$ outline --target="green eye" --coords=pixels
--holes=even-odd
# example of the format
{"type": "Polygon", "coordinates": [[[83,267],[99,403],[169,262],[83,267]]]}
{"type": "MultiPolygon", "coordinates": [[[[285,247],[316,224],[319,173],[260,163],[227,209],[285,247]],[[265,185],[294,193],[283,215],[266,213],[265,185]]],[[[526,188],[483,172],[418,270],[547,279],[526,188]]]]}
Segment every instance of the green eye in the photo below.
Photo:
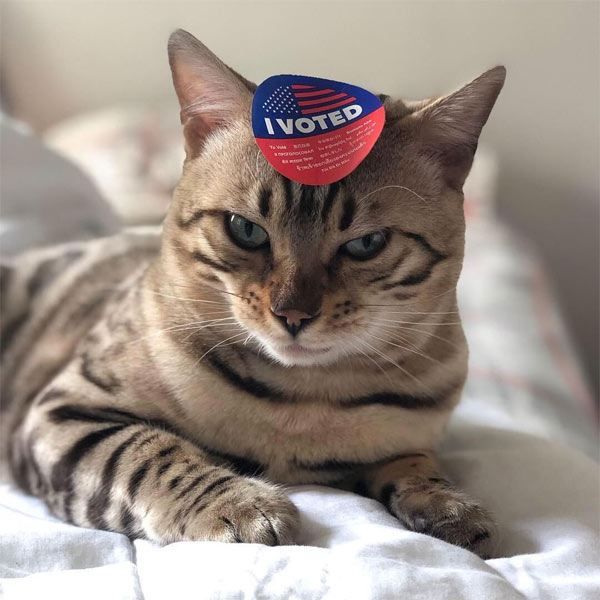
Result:
{"type": "Polygon", "coordinates": [[[231,214],[226,217],[226,225],[229,233],[235,243],[239,246],[245,249],[252,250],[260,248],[268,244],[269,240],[268,234],[263,228],[258,225],[239,215],[231,214]]]}
{"type": "Polygon", "coordinates": [[[356,260],[367,260],[372,258],[379,254],[386,244],[386,236],[380,232],[375,232],[350,241],[343,245],[342,248],[346,253],[356,260]]]}

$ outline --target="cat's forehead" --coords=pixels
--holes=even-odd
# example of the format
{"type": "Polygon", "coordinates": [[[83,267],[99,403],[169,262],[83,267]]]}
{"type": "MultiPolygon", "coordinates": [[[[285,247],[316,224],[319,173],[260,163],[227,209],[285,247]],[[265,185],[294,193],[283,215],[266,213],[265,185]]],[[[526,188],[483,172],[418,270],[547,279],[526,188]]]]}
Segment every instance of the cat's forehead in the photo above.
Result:
{"type": "Polygon", "coordinates": [[[369,155],[350,175],[330,185],[314,186],[294,182],[277,172],[263,156],[255,142],[249,122],[240,121],[233,127],[221,130],[209,140],[196,165],[189,170],[185,188],[193,190],[197,207],[236,212],[258,222],[268,221],[294,233],[312,239],[325,230],[340,233],[381,229],[389,222],[397,224],[401,222],[411,227],[422,227],[425,213],[444,211],[440,201],[445,190],[434,162],[420,155],[403,134],[392,126],[386,129],[369,155]]]}

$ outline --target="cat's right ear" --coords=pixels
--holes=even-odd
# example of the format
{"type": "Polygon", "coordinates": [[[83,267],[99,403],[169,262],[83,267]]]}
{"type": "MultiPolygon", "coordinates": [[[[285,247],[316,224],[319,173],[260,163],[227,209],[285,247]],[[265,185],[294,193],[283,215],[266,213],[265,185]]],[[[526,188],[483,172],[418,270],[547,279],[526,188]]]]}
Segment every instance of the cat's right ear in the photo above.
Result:
{"type": "Polygon", "coordinates": [[[225,126],[249,113],[252,99],[253,85],[228,67],[190,33],[180,29],[171,34],[168,45],[168,52],[173,81],[181,109],[181,121],[184,127],[185,145],[188,158],[195,156],[200,152],[208,135],[220,127],[225,126]]]}

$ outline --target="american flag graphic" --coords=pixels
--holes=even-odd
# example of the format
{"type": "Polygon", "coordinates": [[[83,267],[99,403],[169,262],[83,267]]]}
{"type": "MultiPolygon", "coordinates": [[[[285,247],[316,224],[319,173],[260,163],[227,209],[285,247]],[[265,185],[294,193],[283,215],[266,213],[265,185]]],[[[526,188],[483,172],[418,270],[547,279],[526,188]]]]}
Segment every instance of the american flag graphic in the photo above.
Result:
{"type": "Polygon", "coordinates": [[[263,103],[262,107],[266,113],[272,113],[288,115],[298,114],[307,115],[326,112],[356,101],[356,97],[328,88],[322,88],[312,85],[293,84],[277,87],[263,103]]]}

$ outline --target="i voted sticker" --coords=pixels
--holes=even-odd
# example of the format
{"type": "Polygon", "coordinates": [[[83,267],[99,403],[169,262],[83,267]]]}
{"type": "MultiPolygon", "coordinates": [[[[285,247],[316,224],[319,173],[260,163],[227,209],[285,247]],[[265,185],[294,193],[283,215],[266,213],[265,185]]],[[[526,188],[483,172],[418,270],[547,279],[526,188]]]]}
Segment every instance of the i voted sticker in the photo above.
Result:
{"type": "Polygon", "coordinates": [[[284,74],[270,77],[258,86],[254,96],[252,108],[252,123],[255,139],[264,156],[276,170],[291,180],[307,185],[321,185],[334,183],[352,172],[370,152],[382,131],[385,120],[385,110],[379,98],[366,90],[350,84],[319,78],[284,74]]]}

